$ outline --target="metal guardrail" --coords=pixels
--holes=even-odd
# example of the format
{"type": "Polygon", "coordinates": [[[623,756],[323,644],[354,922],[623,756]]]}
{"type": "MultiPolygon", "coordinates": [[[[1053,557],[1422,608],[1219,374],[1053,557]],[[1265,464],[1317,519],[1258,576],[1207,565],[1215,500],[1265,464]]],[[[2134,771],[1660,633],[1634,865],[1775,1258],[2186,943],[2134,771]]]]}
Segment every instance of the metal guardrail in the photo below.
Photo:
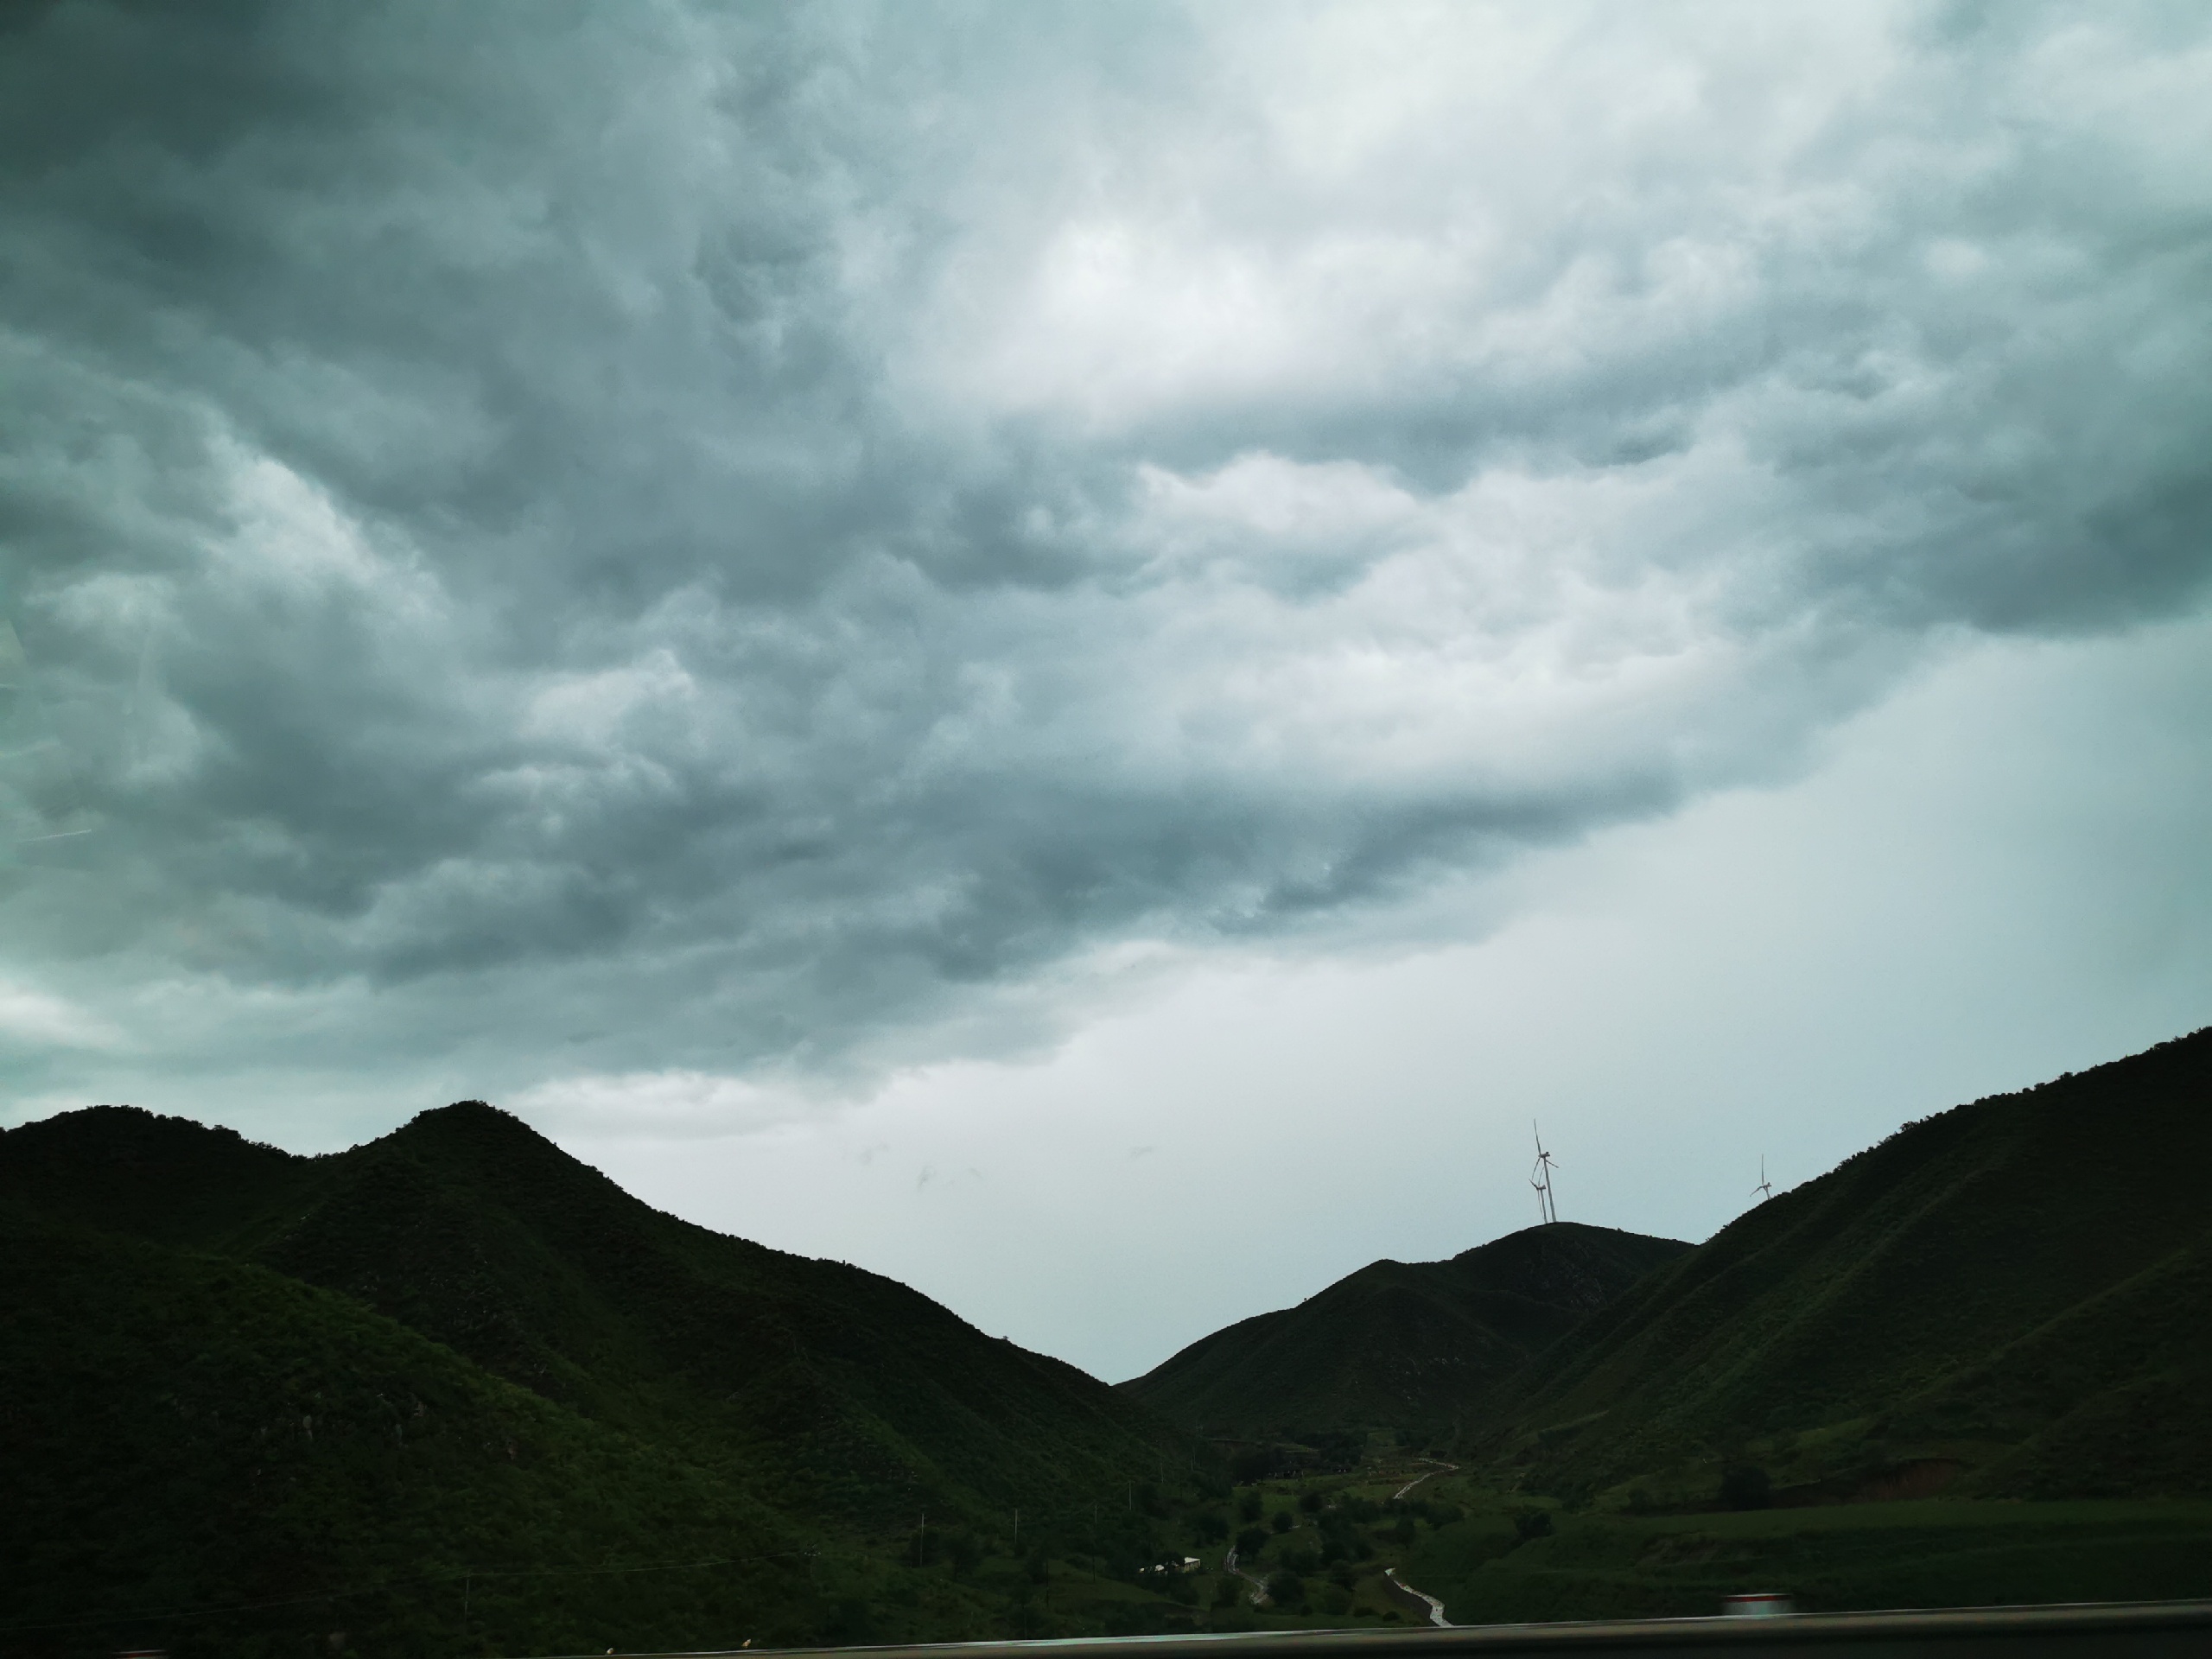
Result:
{"type": "Polygon", "coordinates": [[[1359,1630],[1247,1632],[1190,1636],[1071,1638],[819,1649],[702,1649],[677,1654],[616,1656],[618,1659],[754,1659],[831,1652],[887,1659],[936,1659],[994,1649],[1049,1653],[1116,1646],[1141,1649],[1142,1659],[1224,1659],[1224,1644],[1235,1644],[1235,1659],[1443,1659],[1443,1656],[1650,1654],[1727,1656],[1729,1659],[1796,1659],[1809,1647],[1830,1659],[2212,1659],[2212,1599],[2173,1602],[2069,1605],[1475,1626],[1404,1630],[1359,1630]]]}

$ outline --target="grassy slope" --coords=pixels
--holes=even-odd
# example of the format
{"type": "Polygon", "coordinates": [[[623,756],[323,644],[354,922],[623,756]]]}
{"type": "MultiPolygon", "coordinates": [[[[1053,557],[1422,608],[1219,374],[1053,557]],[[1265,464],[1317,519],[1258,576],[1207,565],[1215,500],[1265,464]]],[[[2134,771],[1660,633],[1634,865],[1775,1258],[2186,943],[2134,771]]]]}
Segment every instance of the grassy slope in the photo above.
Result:
{"type": "Polygon", "coordinates": [[[1423,1430],[1451,1427],[1469,1396],[1510,1371],[1642,1276],[1690,1248],[1679,1243],[1573,1224],[1558,1224],[1525,1230],[1436,1263],[1376,1262],[1338,1281],[1294,1308],[1256,1316],[1206,1337],[1121,1389],[1171,1419],[1212,1432],[1247,1436],[1292,1435],[1313,1429],[1383,1426],[1423,1430]]]}
{"type": "Polygon", "coordinates": [[[1967,1493],[2026,1497],[2212,1494],[2212,1417],[2204,1408],[2212,1393],[2212,1250],[2201,1240],[2066,1312],[1902,1404],[1890,1415],[1891,1438],[1939,1440],[1967,1438],[2005,1448],[1961,1486],[1967,1493]]]}
{"type": "Polygon", "coordinates": [[[1790,1593],[1806,1611],[2195,1597],[2212,1590],[2212,1505],[2201,1503],[2069,1503],[2021,1505],[1927,1501],[1684,1516],[1561,1516],[1555,1535],[1515,1546],[1510,1526],[1497,1515],[1473,1517],[1426,1536],[1404,1563],[1406,1579],[1445,1600],[1448,1618],[1466,1624],[1566,1618],[1691,1616],[1716,1612],[1724,1595],[1757,1590],[1790,1593]]]}
{"type": "MultiPolygon", "coordinates": [[[[1426,1611],[1390,1591],[1382,1569],[1395,1566],[1408,1583],[1441,1598],[1454,1622],[1473,1624],[1597,1618],[1712,1615],[1729,1593],[1781,1590],[1810,1610],[2201,1597],[2212,1592],[2212,1503],[2167,1500],[2000,1503],[1928,1500],[1746,1512],[1641,1516],[1583,1511],[1496,1491],[1463,1475],[1432,1476],[1404,1503],[1389,1502],[1413,1470],[1402,1463],[1396,1470],[1266,1483],[1262,1499],[1268,1510],[1287,1510],[1298,1523],[1244,1560],[1262,1579],[1287,1567],[1304,1574],[1308,1602],[1301,1612],[1241,1606],[1207,1614],[1211,1629],[1427,1623],[1426,1611]],[[1556,1528],[1552,1535],[1519,1543],[1516,1518],[1541,1506],[1556,1528]],[[1359,1499],[1367,1506],[1358,1524],[1345,1526],[1344,1504],[1359,1499]],[[1332,1536],[1357,1546],[1332,1559],[1325,1547],[1332,1536]],[[1321,1512],[1309,1513],[1300,1495],[1319,1495],[1321,1512]],[[1351,1593],[1332,1597],[1332,1580],[1351,1593]]],[[[1206,1606],[1223,1580],[1216,1574],[1200,1590],[1206,1606]]]]}
{"type": "Polygon", "coordinates": [[[1986,1490],[2208,1491],[2205,1431],[2178,1421],[2212,1361],[2212,1314],[2202,1256],[2212,1144],[2212,1033],[2202,1033],[2091,1071],[1961,1108],[1910,1127],[1821,1179],[1758,1207],[1694,1252],[1639,1285],[1493,1394],[1486,1406],[1516,1430],[1476,1445],[1536,1491],[1581,1491],[1747,1453],[1779,1460],[1788,1478],[1833,1478],[1842,1464],[1923,1453],[1983,1466],[1986,1490]],[[2131,1400],[2169,1413],[2170,1423],[2128,1408],[2131,1400]],[[2063,1446],[2094,1451],[2098,1466],[2084,1466],[2063,1446]]]}

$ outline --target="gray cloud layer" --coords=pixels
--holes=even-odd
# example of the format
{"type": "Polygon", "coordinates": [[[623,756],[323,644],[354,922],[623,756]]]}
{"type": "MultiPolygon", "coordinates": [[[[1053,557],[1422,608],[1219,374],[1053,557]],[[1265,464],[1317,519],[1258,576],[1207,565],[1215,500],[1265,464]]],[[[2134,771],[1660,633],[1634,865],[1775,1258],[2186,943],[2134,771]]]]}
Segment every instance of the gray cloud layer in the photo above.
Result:
{"type": "Polygon", "coordinates": [[[367,1065],[395,1050],[468,1056],[496,1073],[791,1064],[818,1069],[1127,939],[1282,938],[1417,893],[1433,877],[1797,764],[1807,740],[1955,632],[2113,628],[2194,605],[2212,563],[2211,38],[2200,8],[1124,8],[432,4],[139,5],[63,3],[12,12],[0,61],[0,556],[34,692],[16,696],[0,795],[16,846],[0,913],[20,1079],[62,1088],[127,1050],[183,1066],[367,1065]]]}

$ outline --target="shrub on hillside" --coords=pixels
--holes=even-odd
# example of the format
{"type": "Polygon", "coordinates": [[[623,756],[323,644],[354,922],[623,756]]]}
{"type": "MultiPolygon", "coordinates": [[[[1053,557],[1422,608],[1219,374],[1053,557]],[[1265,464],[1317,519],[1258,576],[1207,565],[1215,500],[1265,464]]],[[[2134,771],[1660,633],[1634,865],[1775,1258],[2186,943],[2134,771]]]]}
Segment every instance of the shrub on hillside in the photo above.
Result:
{"type": "Polygon", "coordinates": [[[953,1578],[964,1580],[973,1573],[982,1560],[982,1548],[974,1536],[965,1530],[950,1533],[945,1541],[945,1555],[953,1578]]]}
{"type": "Polygon", "coordinates": [[[1514,1518],[1516,1541],[1523,1542],[1552,1535],[1554,1529],[1550,1512],[1541,1510],[1531,1510],[1516,1514],[1514,1518]]]}
{"type": "Polygon", "coordinates": [[[1764,1468],[1752,1465],[1745,1465],[1729,1469],[1721,1478],[1719,1497],[1723,1506],[1731,1510],[1746,1510],[1768,1508],[1772,1501],[1771,1480],[1764,1468]]]}
{"type": "Polygon", "coordinates": [[[1275,1472],[1281,1461],[1279,1453],[1273,1447],[1257,1447],[1239,1452],[1230,1459],[1230,1468],[1232,1478],[1240,1484],[1253,1483],[1266,1479],[1275,1472]]]}

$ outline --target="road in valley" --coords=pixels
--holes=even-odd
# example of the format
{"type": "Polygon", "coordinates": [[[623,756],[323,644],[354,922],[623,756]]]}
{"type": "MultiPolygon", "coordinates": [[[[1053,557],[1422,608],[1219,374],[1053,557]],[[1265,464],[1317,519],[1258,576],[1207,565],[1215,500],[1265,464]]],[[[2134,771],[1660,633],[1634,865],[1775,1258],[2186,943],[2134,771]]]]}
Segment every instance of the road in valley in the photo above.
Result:
{"type": "Polygon", "coordinates": [[[1392,1502],[1402,1500],[1414,1487],[1440,1473],[1456,1472],[1457,1465],[1438,1460],[1424,1459],[1420,1461],[1438,1463],[1438,1467],[1414,1478],[1393,1495],[1392,1502]]]}
{"type": "MultiPolygon", "coordinates": [[[[1442,1628],[1453,1628],[1444,1616],[1443,1603],[1401,1581],[1395,1568],[1388,1568],[1384,1573],[1390,1587],[1399,1594],[1407,1611],[1426,1615],[1431,1624],[1442,1628]]],[[[1238,1566],[1238,1551],[1233,1546],[1226,1550],[1221,1571],[1234,1574],[1253,1587],[1249,1601],[1256,1608],[1269,1605],[1264,1581],[1238,1566]]],[[[1394,1494],[1391,1502],[1402,1500],[1420,1484],[1437,1475],[1456,1472],[1457,1465],[1434,1459],[1420,1459],[1425,1462],[1434,1462],[1438,1465],[1408,1482],[1394,1494]]]]}
{"type": "Polygon", "coordinates": [[[1418,1606],[1408,1605],[1408,1609],[1417,1612],[1425,1611],[1431,1624],[1442,1628],[1454,1628],[1445,1616],[1443,1602],[1404,1583],[1399,1577],[1395,1568],[1386,1569],[1386,1579],[1393,1588],[1421,1605],[1418,1606]]]}
{"type": "Polygon", "coordinates": [[[1237,1564],[1238,1551],[1233,1547],[1227,1551],[1223,1566],[1223,1570],[1235,1574],[1253,1586],[1253,1592],[1249,1599],[1252,1605],[1257,1607],[1268,1605],[1268,1599],[1263,1581],[1242,1569],[1237,1564]]]}
{"type": "MultiPolygon", "coordinates": [[[[1442,1602],[1406,1584],[1399,1578],[1396,1568],[1389,1568],[1385,1575],[1389,1585],[1403,1597],[1412,1599],[1406,1603],[1408,1610],[1418,1613],[1425,1611],[1430,1624],[1439,1628],[1453,1628],[1445,1616],[1442,1602]]],[[[1421,1459],[1437,1464],[1437,1467],[1414,1478],[1395,1493],[1391,1501],[1401,1501],[1418,1485],[1438,1474],[1456,1472],[1457,1465],[1434,1459],[1421,1459]]]]}

